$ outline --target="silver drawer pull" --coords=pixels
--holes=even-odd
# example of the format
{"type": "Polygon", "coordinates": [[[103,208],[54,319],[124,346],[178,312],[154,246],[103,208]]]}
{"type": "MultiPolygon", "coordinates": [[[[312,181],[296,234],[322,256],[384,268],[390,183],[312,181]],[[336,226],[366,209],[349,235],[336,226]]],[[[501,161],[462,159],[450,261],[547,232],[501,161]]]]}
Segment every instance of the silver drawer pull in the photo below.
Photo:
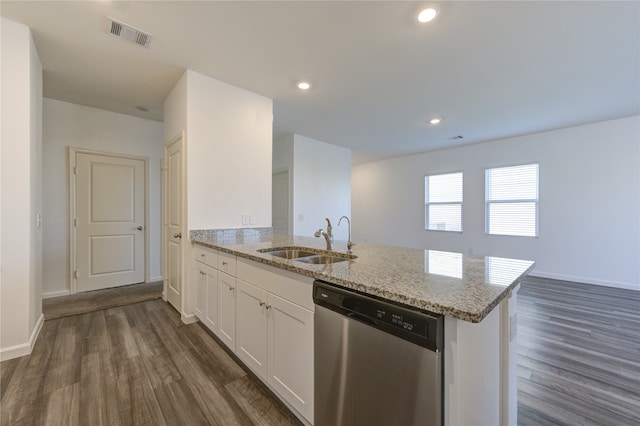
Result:
{"type": "Polygon", "coordinates": [[[224,266],[228,265],[229,264],[225,261],[223,261],[222,264],[224,266]]]}
{"type": "Polygon", "coordinates": [[[229,287],[229,291],[233,291],[234,289],[234,287],[229,287]]]}
{"type": "Polygon", "coordinates": [[[261,302],[260,301],[259,306],[265,306],[265,302],[261,302]]]}

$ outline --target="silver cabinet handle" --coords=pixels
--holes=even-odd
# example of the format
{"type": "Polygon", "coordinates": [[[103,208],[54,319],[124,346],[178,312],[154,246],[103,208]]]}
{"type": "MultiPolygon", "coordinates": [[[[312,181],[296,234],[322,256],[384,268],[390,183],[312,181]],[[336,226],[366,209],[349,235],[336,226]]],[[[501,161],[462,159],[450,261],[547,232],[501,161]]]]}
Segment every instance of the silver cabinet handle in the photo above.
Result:
{"type": "Polygon", "coordinates": [[[234,287],[229,287],[229,291],[233,291],[234,289],[234,287]]]}
{"type": "Polygon", "coordinates": [[[174,235],[173,233],[173,238],[177,238],[181,239],[182,236],[181,233],[175,233],[174,235]]]}
{"type": "Polygon", "coordinates": [[[201,258],[205,259],[204,258],[207,256],[205,254],[201,254],[201,258]]]}
{"type": "Polygon", "coordinates": [[[223,267],[224,266],[228,265],[228,262],[224,261],[222,263],[223,267]]]}
{"type": "Polygon", "coordinates": [[[140,231],[143,230],[143,226],[138,226],[137,229],[138,230],[140,231]]]}
{"type": "Polygon", "coordinates": [[[261,302],[260,301],[259,306],[265,306],[265,302],[261,302]]]}
{"type": "Polygon", "coordinates": [[[267,305],[264,307],[268,310],[272,309],[271,308],[271,305],[267,305]]]}

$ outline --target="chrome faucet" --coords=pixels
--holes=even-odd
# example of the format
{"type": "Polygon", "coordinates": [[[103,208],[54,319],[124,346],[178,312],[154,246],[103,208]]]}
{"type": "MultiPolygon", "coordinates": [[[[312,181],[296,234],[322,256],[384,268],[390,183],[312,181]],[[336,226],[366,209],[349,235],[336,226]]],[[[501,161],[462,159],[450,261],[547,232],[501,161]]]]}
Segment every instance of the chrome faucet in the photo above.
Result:
{"type": "Polygon", "coordinates": [[[352,252],[352,247],[356,244],[351,241],[351,225],[350,220],[347,216],[343,216],[339,219],[338,226],[339,226],[342,220],[342,219],[346,219],[348,223],[348,236],[347,249],[348,247],[347,253],[351,254],[352,252]]]}
{"type": "Polygon", "coordinates": [[[315,232],[314,236],[317,237],[323,236],[325,238],[326,244],[326,249],[330,251],[331,250],[332,250],[333,239],[332,226],[330,221],[329,218],[326,218],[327,224],[327,231],[325,232],[322,228],[315,232]]]}

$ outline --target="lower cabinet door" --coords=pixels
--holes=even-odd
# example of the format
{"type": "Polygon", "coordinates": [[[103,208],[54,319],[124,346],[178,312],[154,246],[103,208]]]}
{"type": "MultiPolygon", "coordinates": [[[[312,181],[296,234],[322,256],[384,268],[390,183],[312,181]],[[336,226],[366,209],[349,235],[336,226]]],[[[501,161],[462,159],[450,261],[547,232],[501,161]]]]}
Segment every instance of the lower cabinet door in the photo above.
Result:
{"type": "Polygon", "coordinates": [[[236,334],[236,355],[249,367],[258,375],[265,379],[267,376],[267,319],[266,315],[267,311],[266,305],[267,297],[267,292],[259,288],[238,279],[237,282],[237,303],[236,307],[237,311],[236,334]]]}
{"type": "Polygon", "coordinates": [[[269,293],[267,302],[268,310],[268,382],[280,396],[288,402],[308,420],[313,423],[313,387],[314,361],[313,338],[314,328],[313,324],[314,314],[310,311],[286,300],[269,293]]]}
{"type": "Polygon", "coordinates": [[[236,350],[236,285],[236,278],[222,272],[218,272],[218,336],[234,353],[236,350]]]}
{"type": "Polygon", "coordinates": [[[204,265],[201,266],[196,262],[195,270],[196,296],[196,302],[195,304],[194,313],[201,321],[205,322],[206,304],[206,274],[204,265]]]}
{"type": "MultiPolygon", "coordinates": [[[[209,267],[202,269],[205,273],[206,283],[206,311],[204,323],[214,334],[217,334],[218,328],[218,277],[218,271],[209,267]]],[[[197,297],[200,297],[199,293],[197,297]]]]}

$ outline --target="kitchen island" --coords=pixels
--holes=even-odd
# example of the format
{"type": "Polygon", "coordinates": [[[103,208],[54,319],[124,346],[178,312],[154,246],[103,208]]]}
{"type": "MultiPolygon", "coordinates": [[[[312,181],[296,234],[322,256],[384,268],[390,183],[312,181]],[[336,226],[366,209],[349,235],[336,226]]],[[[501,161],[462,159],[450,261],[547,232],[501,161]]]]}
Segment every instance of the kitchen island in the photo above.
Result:
{"type": "MultiPolygon", "coordinates": [[[[516,370],[517,330],[516,293],[520,282],[533,268],[535,262],[495,257],[488,257],[430,250],[423,250],[358,243],[354,248],[355,259],[336,263],[315,265],[277,257],[259,250],[282,247],[310,247],[324,250],[324,240],[308,237],[293,236],[273,233],[268,229],[212,230],[191,231],[191,239],[194,244],[261,264],[292,272],[303,276],[321,280],[419,310],[445,315],[444,378],[444,419],[446,425],[465,424],[515,424],[517,405],[516,370]]],[[[346,242],[336,242],[333,248],[338,253],[346,252],[346,242]]]]}

